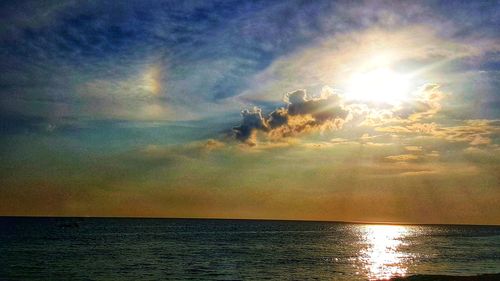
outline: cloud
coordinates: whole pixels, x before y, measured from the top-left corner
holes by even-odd
[[[387,124],[410,124],[424,120],[431,119],[441,110],[442,106],[441,102],[446,95],[440,91],[440,85],[427,83],[421,86],[414,92],[403,102],[393,106],[385,105],[353,103],[346,106],[353,113],[353,119],[357,124],[375,127]]]
[[[253,110],[246,109],[241,112],[242,118],[241,125],[233,128],[236,138],[244,142],[249,141],[249,143],[255,143],[251,139],[255,138],[255,130],[261,130],[266,131],[269,129],[267,120],[262,116],[262,112],[260,108],[255,107]]]
[[[408,151],[413,151],[418,152],[422,151],[422,147],[420,146],[407,146],[404,148]]]
[[[445,95],[439,90],[440,86],[436,84],[425,84],[418,89],[417,94],[417,100],[412,100],[400,106],[401,110],[396,110],[395,115],[401,118],[406,118],[412,121],[419,121],[423,119],[427,119],[432,117],[442,109],[441,102]]]
[[[286,94],[284,100],[287,106],[278,108],[270,113],[267,117],[263,116],[260,108],[255,108],[252,110],[243,110],[241,124],[233,129],[236,138],[251,145],[255,145],[258,131],[267,132],[267,137],[272,140],[278,140],[282,138],[294,136],[302,133],[314,131],[335,130],[341,128],[348,118],[349,112],[344,106],[340,96],[333,92],[332,88],[326,87],[322,90],[320,97],[309,97],[304,89],[300,89]]]
[[[194,141],[186,144],[173,146],[169,145],[157,145],[151,144],[144,147],[139,150],[139,155],[141,155],[152,158],[162,158],[167,156],[178,155],[187,155],[196,154],[202,152],[207,152],[223,148],[225,147],[225,143],[214,139],[208,139],[203,141]]]
[[[415,160],[417,160],[420,158],[416,155],[412,154],[403,154],[399,155],[394,155],[385,157],[385,159],[392,160],[392,161],[403,162]]]
[[[212,139],[208,139],[204,144],[204,148],[208,150],[212,150],[221,148],[225,146],[226,145],[222,142],[217,140]]]
[[[495,129],[489,126],[477,127],[466,125],[447,126],[447,127],[434,123],[416,123],[404,126],[392,126],[376,127],[375,131],[382,132],[409,135],[421,135],[444,140],[451,142],[463,142],[468,143],[471,145],[487,145],[492,143],[490,135],[496,134]]]
[[[436,158],[440,156],[440,153],[438,151],[434,150],[429,153],[428,153],[424,155],[427,156],[429,158]]]

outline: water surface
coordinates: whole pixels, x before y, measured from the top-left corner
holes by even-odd
[[[500,273],[500,227],[474,226],[422,226],[376,225],[320,222],[225,220],[167,219],[42,218],[0,218],[0,280],[267,280],[371,280],[415,274],[475,275],[481,273]]]

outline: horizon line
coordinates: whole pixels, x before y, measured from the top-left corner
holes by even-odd
[[[485,226],[500,227],[500,224],[485,224],[463,223],[428,223],[396,222],[378,221],[380,222],[366,221],[354,221],[332,220],[297,219],[284,219],[262,218],[229,218],[207,217],[165,217],[143,216],[75,216],[67,215],[69,216],[59,215],[55,216],[47,215],[0,215],[0,218],[64,218],[87,219],[155,219],[176,220],[174,219],[183,220],[230,220],[253,221],[273,221],[296,222],[318,222],[329,223],[352,224],[388,225],[405,225],[410,226],[414,225],[427,226]]]

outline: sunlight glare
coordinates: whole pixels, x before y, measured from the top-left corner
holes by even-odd
[[[405,75],[399,74],[386,67],[380,67],[367,71],[354,73],[349,80],[347,91],[347,98],[354,100],[375,102],[395,104],[399,103],[404,99],[408,92],[409,84],[409,78]]]
[[[409,257],[399,249],[404,245],[401,239],[408,235],[408,230],[406,226],[388,225],[365,225],[362,230],[362,236],[366,243],[367,247],[363,250],[361,254],[368,276],[370,280],[383,279],[387,279],[396,276],[406,276],[407,268],[404,261]]]

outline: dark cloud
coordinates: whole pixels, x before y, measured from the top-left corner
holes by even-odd
[[[288,114],[292,116],[299,115],[305,115],[310,114],[314,118],[316,122],[321,123],[338,117],[345,118],[347,113],[340,104],[341,98],[328,89],[323,90],[322,96],[318,98],[308,99],[307,95],[305,90],[298,90],[287,94],[285,99],[288,103]]]
[[[242,141],[247,141],[251,136],[254,130],[259,130],[268,131],[269,128],[268,123],[263,116],[260,108],[255,108],[252,110],[248,110],[246,109],[241,112],[242,118],[243,118],[240,126],[234,127],[233,129],[236,138]]]
[[[260,108],[256,108],[242,111],[242,120],[240,125],[233,128],[236,138],[249,144],[255,144],[254,136],[257,131],[261,131],[266,132],[271,139],[276,139],[295,135],[303,132],[328,129],[336,129],[341,128],[349,115],[349,111],[345,109],[340,97],[329,88],[325,88],[320,97],[312,98],[308,96],[305,90],[300,89],[286,94],[283,100],[287,103],[286,107],[281,107],[271,112],[267,117],[263,116]]]

